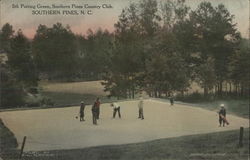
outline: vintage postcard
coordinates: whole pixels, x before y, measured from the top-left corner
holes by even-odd
[[[250,0],[244,0],[59,0],[0,0],[0,122],[0,160],[118,160],[248,160],[249,156],[249,139],[250,47],[249,34],[250,16]]]

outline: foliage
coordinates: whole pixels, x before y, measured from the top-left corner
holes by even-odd
[[[3,26],[0,33],[0,50],[4,50],[5,52],[9,52],[10,50],[10,43],[12,36],[13,38],[14,31],[12,25],[11,25],[8,23],[7,23],[4,25]]]
[[[25,94],[21,85],[7,66],[3,64],[1,64],[0,71],[1,74],[0,93],[1,98],[0,103],[0,108],[5,108],[16,107],[20,106],[24,104],[24,96]]]
[[[213,93],[221,97],[223,96],[223,84],[230,86],[230,90],[225,95],[231,94],[234,92],[239,96],[248,96],[249,92],[249,73],[248,69],[250,64],[249,59],[249,40],[243,40],[234,23],[234,17],[222,3],[214,7],[210,2],[203,1],[199,4],[197,8],[192,10],[186,5],[185,0],[168,0],[160,2],[156,0],[142,0],[136,3],[131,3],[128,7],[123,9],[118,20],[114,25],[115,29],[113,34],[106,30],[98,29],[96,32],[89,29],[86,35],[77,35],[72,32],[69,26],[64,26],[60,23],[56,23],[51,28],[44,25],[39,25],[34,38],[31,43],[19,30],[15,35],[11,24],[5,24],[0,33],[0,39],[3,44],[0,49],[8,52],[8,64],[16,80],[22,84],[24,90],[30,90],[26,87],[35,86],[37,81],[37,77],[44,79],[66,81],[86,80],[89,79],[93,80],[100,79],[104,80],[105,91],[109,92],[111,96],[115,96],[119,98],[134,98],[136,93],[141,93],[142,90],[147,91],[148,94],[156,96],[167,95],[178,92],[184,93],[193,81],[197,82],[204,90],[204,98]]]
[[[198,56],[200,63],[196,63],[197,66],[204,64],[210,63],[211,59],[213,59],[214,68],[209,70],[209,74],[202,74],[205,72],[201,71],[205,68],[202,66],[197,68],[202,70],[197,72],[199,80],[203,81],[204,93],[207,94],[207,90],[213,88],[209,86],[214,85],[214,81],[216,81],[218,88],[218,94],[221,95],[222,93],[222,83],[228,79],[228,67],[230,63],[229,57],[236,51],[236,47],[238,44],[240,39],[240,35],[236,28],[233,22],[234,15],[233,17],[223,4],[219,4],[217,7],[213,7],[210,2],[202,2],[195,11],[190,12],[190,20],[193,25],[195,30],[194,39],[198,39],[197,44],[197,48]],[[212,81],[207,81],[208,75],[214,80]],[[210,73],[213,71],[215,73]],[[211,76],[215,75],[215,77]]]
[[[19,30],[15,36],[11,39],[11,49],[9,53],[8,54],[8,60],[7,62],[10,67],[12,71],[15,75],[18,81],[23,83],[25,87],[26,86],[35,86],[37,85],[37,81],[38,79],[35,67],[35,65],[31,56],[30,47],[30,43],[28,39],[23,35],[21,30]]]
[[[77,58],[76,39],[74,35],[70,29],[69,26],[65,27],[61,23],[56,23],[50,28],[44,25],[39,25],[36,34],[32,43],[32,53],[34,57],[35,63],[38,69],[42,73],[47,74],[49,79],[69,79],[73,77],[77,72]]]

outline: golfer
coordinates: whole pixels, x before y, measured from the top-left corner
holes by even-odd
[[[220,106],[221,108],[218,113],[219,113],[219,125],[221,128],[222,123],[224,128],[226,121],[226,109],[224,108],[224,104],[221,104]]]
[[[96,118],[99,119],[100,111],[100,102],[99,98],[97,98],[94,105],[96,106]]]
[[[80,110],[79,112],[80,116],[80,121],[85,121],[84,118],[84,113],[85,105],[83,101],[81,101]]]
[[[174,99],[172,95],[171,95],[169,99],[170,100],[170,104],[173,105],[174,105]]]
[[[141,97],[140,96],[140,100],[138,104],[139,113],[139,117],[138,118],[142,120],[144,119],[143,110],[143,104],[144,106],[143,102],[143,98]]]
[[[94,103],[91,110],[92,110],[92,114],[93,124],[96,125],[97,125],[97,107],[96,103]]]
[[[120,105],[116,103],[111,103],[111,107],[113,107],[113,118],[115,118],[117,111],[118,113],[119,118],[121,118],[120,109]]]

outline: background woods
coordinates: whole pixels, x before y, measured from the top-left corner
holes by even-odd
[[[184,0],[159,2],[155,0],[143,0],[137,3],[131,3],[129,7],[123,9],[112,33],[106,30],[99,29],[95,31],[89,29],[86,35],[77,35],[71,31],[70,26],[57,23],[50,27],[42,24],[37,27],[36,33],[33,39],[27,39],[20,29],[15,33],[11,24],[5,24],[0,32],[1,67],[1,107],[11,107],[24,105],[26,96],[30,94],[37,94],[38,82],[43,80],[56,81],[73,81],[102,80],[105,90],[112,96],[120,98],[134,98],[136,94],[145,90],[150,96],[161,97],[177,93],[182,97],[188,96],[187,92],[192,83],[197,83],[203,90],[203,98],[207,99],[219,97],[247,97],[249,93],[249,79],[250,57],[249,39],[243,39],[237,29],[237,24],[233,23],[234,17],[223,4],[214,7],[208,2],[201,2],[196,9],[192,10],[186,5]]]

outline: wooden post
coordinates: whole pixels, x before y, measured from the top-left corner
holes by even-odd
[[[239,147],[243,147],[243,134],[244,128],[242,127],[240,127],[240,131],[239,142]]]
[[[19,159],[23,158],[22,157],[23,152],[26,140],[26,136],[24,136],[21,148],[21,153],[20,151]]]

